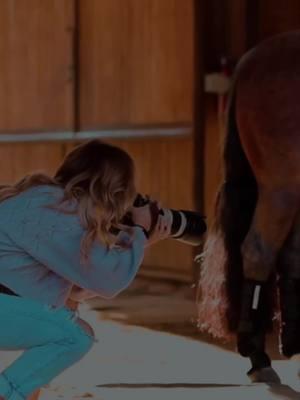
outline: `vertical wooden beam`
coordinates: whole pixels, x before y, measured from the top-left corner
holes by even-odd
[[[246,5],[246,46],[247,50],[253,47],[258,43],[259,39],[259,0],[247,0]]]
[[[72,17],[72,24],[69,26],[69,30],[72,36],[72,40],[71,44],[72,48],[72,62],[70,66],[70,75],[73,83],[72,92],[72,101],[73,111],[72,126],[71,130],[74,132],[80,132],[80,7],[79,0],[73,0]],[[74,142],[72,146],[66,142],[62,144],[62,159],[64,159],[67,154],[70,150],[70,147],[74,147],[78,144]]]
[[[231,59],[232,61],[237,62],[242,55],[246,52],[247,48],[247,21],[248,23],[247,14],[248,0],[230,0],[228,4],[227,13],[228,21],[227,25],[228,33],[228,43],[227,54]]]
[[[204,67],[206,72],[214,71],[220,68],[220,58],[227,55],[228,43],[228,31],[227,27],[228,23],[228,2],[216,0],[207,0],[199,1],[195,1],[195,14],[199,15],[194,17],[198,19],[197,23],[201,24],[202,34],[201,34],[204,38],[202,44],[202,52],[204,60]]]
[[[203,3],[198,0],[194,0],[194,104],[193,116],[194,126],[194,144],[193,148],[194,154],[194,181],[193,185],[194,189],[194,203],[197,210],[203,213],[204,209],[204,148],[205,144],[204,140],[205,136],[204,132],[205,120],[205,109],[204,86],[204,35],[204,8]],[[198,279],[198,269],[195,265],[194,274],[195,278]]]
[[[258,40],[260,41],[274,35],[289,31],[299,30],[300,26],[300,4],[299,0],[264,0],[259,2],[259,7]]]
[[[205,114],[204,110],[205,106],[204,97],[204,68],[203,39],[203,6],[198,0],[194,0],[194,5],[194,52],[194,71],[195,69],[194,78],[194,157],[195,179],[194,186],[195,200],[195,204],[198,210],[203,211],[204,206],[203,203],[203,182],[204,176],[203,171],[204,167],[203,163],[204,157],[203,158],[204,142],[204,118]]]

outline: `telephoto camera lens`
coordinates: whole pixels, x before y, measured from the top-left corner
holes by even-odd
[[[202,215],[198,212],[183,210],[163,209],[159,212],[170,218],[171,222],[171,238],[175,239],[182,242],[190,245],[197,246],[202,243],[202,238],[207,229],[205,221]]]
[[[159,214],[164,215],[170,220],[171,224],[171,234],[170,238],[175,239],[182,242],[193,246],[197,246],[201,244],[203,236],[207,229],[206,223],[204,217],[200,213],[192,211],[186,210],[177,210],[164,208],[157,211]],[[146,197],[145,199],[142,195],[138,194],[135,200],[134,205],[136,207],[141,207],[152,202]]]

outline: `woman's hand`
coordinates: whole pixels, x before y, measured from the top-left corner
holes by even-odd
[[[147,232],[150,230],[151,226],[152,218],[149,204],[144,205],[146,206],[138,207],[134,207],[130,208],[131,218],[134,224],[142,226]]]
[[[171,225],[172,225],[170,220],[167,216],[161,215],[159,215],[157,223],[146,244],[146,246],[152,245],[153,244],[159,241],[166,239],[170,237],[171,231]]]
[[[74,300],[69,297],[66,301],[65,304],[65,306],[74,311],[76,311],[78,308],[80,303],[78,301]]]
[[[81,288],[75,285],[74,285],[69,296],[69,298],[71,301],[78,302],[91,298],[92,298],[99,296],[95,293],[91,291],[84,289]]]

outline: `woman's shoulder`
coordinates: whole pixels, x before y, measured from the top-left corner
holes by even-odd
[[[63,188],[57,186],[47,185],[38,185],[29,188],[20,193],[1,202],[0,203],[0,216],[2,220],[14,216],[21,215],[25,213],[27,214],[31,212],[33,213],[37,213],[38,209],[54,205],[62,198],[64,193]]]
[[[61,218],[62,213],[70,211],[70,214],[76,214],[75,204],[73,201],[61,205],[61,212],[59,206],[64,194],[63,188],[53,185],[39,185],[27,189],[19,194],[0,203],[0,216],[1,226],[5,225],[12,226],[16,224],[30,223],[33,227],[37,224],[53,225],[55,224],[62,225],[66,223],[66,218]],[[67,218],[68,224],[72,223],[72,225],[77,224],[77,216],[73,215],[73,218]]]
[[[62,197],[64,193],[63,188],[56,186],[52,185],[48,185],[42,184],[44,185],[39,185],[33,186],[14,196],[4,201],[7,205],[10,201],[14,206],[25,207],[30,207],[30,205],[34,204],[36,205],[45,203],[49,200],[58,200]]]
[[[33,186],[25,190],[24,192],[20,193],[20,195],[24,194],[26,197],[26,195],[30,197],[31,196],[48,196],[59,195],[63,195],[64,191],[62,187],[55,185],[44,184],[40,184],[40,185]]]

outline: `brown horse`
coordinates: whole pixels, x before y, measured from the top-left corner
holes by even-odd
[[[265,333],[271,327],[278,284],[280,292],[281,338],[283,354],[290,357],[300,353],[300,32],[290,32],[268,39],[246,54],[239,63],[233,81],[229,103],[223,152],[224,168],[224,180],[218,193],[215,212],[215,220],[206,242],[199,286],[199,327],[218,338],[229,339],[237,335],[238,351],[244,356],[250,357],[253,367],[251,372],[272,366],[264,350]],[[270,378],[252,378],[259,380],[278,380],[274,375]]]

